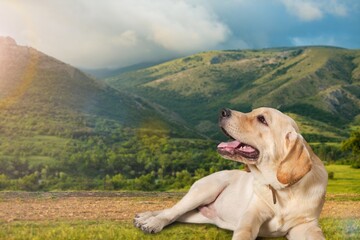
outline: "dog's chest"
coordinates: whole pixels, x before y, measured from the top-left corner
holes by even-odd
[[[274,232],[278,233],[285,234],[293,227],[301,223],[307,222],[312,219],[308,214],[308,212],[303,208],[301,203],[295,199],[292,199],[288,197],[287,201],[283,201],[280,197],[278,203],[274,205],[273,209],[275,214],[273,218],[269,222],[268,220],[266,228],[270,232],[274,233]]]
[[[276,216],[269,221],[263,224],[263,225],[260,230],[260,235],[265,236],[272,236],[276,237],[279,236],[283,236],[287,233],[288,229],[284,229],[284,225],[285,221],[283,217],[281,216]]]
[[[272,237],[276,237],[285,236],[290,229],[294,226],[294,222],[302,214],[298,214],[297,210],[297,201],[292,195],[285,192],[280,192],[276,190],[272,191],[270,188],[265,185],[255,185],[255,191],[257,195],[261,199],[272,209],[273,214],[274,214],[272,218],[265,222],[263,224],[260,229],[259,236]],[[274,202],[274,196],[277,199]]]
[[[268,221],[264,223],[260,230],[260,234],[264,236],[273,236],[275,237],[280,236],[284,236],[294,224],[293,221],[296,217],[289,210],[285,208],[281,208],[278,206],[274,206],[275,214],[273,218],[272,218]]]

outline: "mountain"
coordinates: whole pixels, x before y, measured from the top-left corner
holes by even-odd
[[[304,134],[311,142],[324,141],[340,141],[349,134],[349,129],[360,124],[360,51],[321,46],[314,47],[280,48],[276,49],[229,51],[214,51],[201,53],[167,62],[156,66],[122,74],[105,80],[115,88],[135,93],[174,111],[184,119],[188,125],[209,136],[219,138],[216,125],[218,112],[223,106],[244,111],[248,111],[255,107],[266,106],[273,107],[290,114],[300,124]]]
[[[156,104],[145,101],[141,98],[128,93],[119,91],[95,80],[79,70],[71,66],[29,47],[17,45],[15,41],[8,37],[0,37],[0,105],[2,129],[21,128],[31,128],[40,131],[56,129],[68,132],[77,131],[82,128],[92,131],[95,122],[104,120],[114,122],[125,127],[138,128],[166,129],[168,131],[179,132],[187,132],[181,125],[177,125],[172,118],[172,114]],[[14,127],[14,121],[19,123]],[[28,127],[30,121],[32,126]]]
[[[100,68],[96,69],[80,68],[80,70],[97,78],[100,79],[108,78],[114,76],[124,73],[132,71],[134,71],[145,68],[160,64],[162,62],[142,62],[144,63],[140,63],[124,67],[116,68]]]
[[[230,168],[232,162],[220,160],[215,151],[216,143],[207,140],[185,125],[179,116],[160,105],[146,100],[129,92],[117,90],[90,77],[81,71],[30,47],[20,46],[11,38],[0,37],[0,190],[24,190],[28,191],[113,189],[146,190],[164,190],[172,188],[180,188],[191,181],[195,173],[202,175],[211,170]],[[184,176],[188,180],[185,184],[180,180],[176,183],[176,178],[183,179]]]

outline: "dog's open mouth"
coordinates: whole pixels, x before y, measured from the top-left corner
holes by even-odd
[[[222,129],[226,135],[230,137],[233,140],[228,142],[223,142],[218,145],[217,148],[219,154],[225,157],[227,157],[233,160],[238,160],[239,157],[242,157],[248,159],[246,160],[254,161],[258,159],[259,155],[259,150],[252,146],[248,144],[236,140],[231,136],[223,129]]]

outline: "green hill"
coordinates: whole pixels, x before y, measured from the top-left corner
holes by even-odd
[[[125,127],[140,128],[146,127],[162,129],[175,132],[184,132],[183,126],[174,124],[174,121],[166,111],[158,105],[150,103],[128,93],[119,91],[96,81],[79,70],[71,66],[42,53],[30,47],[18,46],[15,41],[10,38],[0,38],[0,104],[2,129],[10,129],[5,126],[15,124],[17,128],[29,128],[29,123],[32,130],[45,131],[63,131],[70,134],[81,131],[94,131],[94,122],[107,120],[115,122]]]
[[[141,95],[145,98],[171,109],[184,119],[188,125],[205,134],[215,138],[219,137],[216,125],[218,109],[225,107],[246,111],[261,106],[267,106],[274,107],[291,114],[300,124],[305,136],[312,142],[322,141],[333,141],[337,142],[347,136],[349,128],[360,123],[360,51],[329,47],[302,47],[274,49],[231,51],[218,51],[206,52],[175,60],[141,70],[125,73],[105,80],[106,82],[118,89],[126,90]]]
[[[79,70],[30,47],[20,46],[12,39],[0,37],[0,190],[5,190],[97,189],[126,187],[130,189],[146,189],[152,186],[148,181],[161,169],[163,177],[167,176],[166,184],[159,184],[157,188],[174,184],[177,171],[183,170],[185,164],[193,174],[199,166],[198,159],[205,160],[207,171],[210,167],[209,163],[215,156],[207,157],[207,150],[215,144],[202,140],[181,139],[181,137],[200,137],[193,130],[186,128],[176,114],[155,103],[145,101],[140,97],[127,92],[116,90],[89,77]],[[116,183],[105,185],[106,180],[112,181]],[[133,183],[123,183],[131,178]],[[147,175],[142,180],[137,178]]]

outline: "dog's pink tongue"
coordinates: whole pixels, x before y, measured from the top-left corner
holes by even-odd
[[[225,149],[234,149],[238,147],[241,143],[240,142],[235,140],[236,141],[228,142],[223,142],[221,143],[216,147],[220,148]]]

